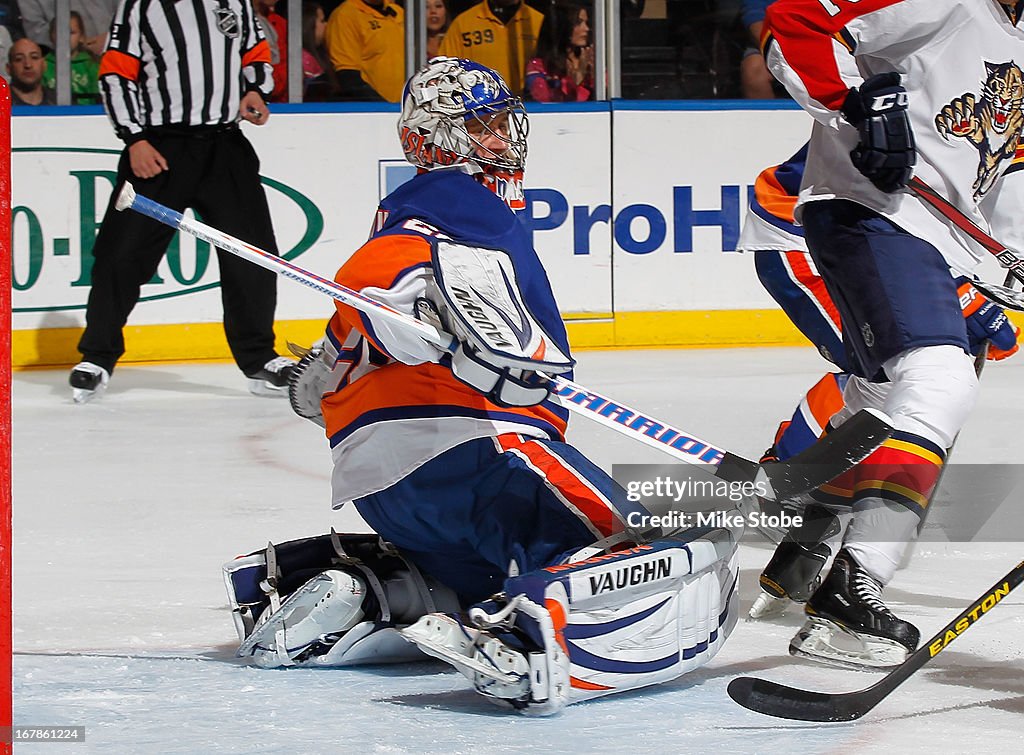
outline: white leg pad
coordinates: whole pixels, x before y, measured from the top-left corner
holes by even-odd
[[[507,580],[504,591],[508,598],[494,599],[469,610],[473,628],[449,616],[428,615],[402,633],[427,653],[448,661],[472,680],[477,691],[490,698],[503,700],[527,715],[546,715],[558,712],[570,703],[667,681],[702,665],[715,655],[736,623],[738,567],[735,538],[727,530],[713,530],[696,537],[690,533],[579,562],[549,567]]]
[[[355,626],[363,617],[362,605],[366,594],[365,585],[360,578],[340,570],[330,570],[317,575],[289,595],[279,609],[259,621],[252,632],[239,647],[236,655],[253,659],[257,665],[268,668],[295,665],[315,643],[332,644],[343,633]]]

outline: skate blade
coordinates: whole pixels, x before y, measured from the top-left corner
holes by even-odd
[[[787,598],[783,598],[777,597],[765,592],[761,592],[756,599],[748,612],[748,620],[765,620],[777,618],[784,615],[792,602]]]
[[[266,398],[280,398],[288,396],[288,386],[276,386],[263,379],[257,378],[247,378],[247,382],[249,393],[255,396]]]
[[[102,390],[103,389],[91,390],[72,388],[72,399],[75,404],[84,404],[89,402],[98,397]]]
[[[792,639],[789,648],[790,655],[825,664],[860,671],[876,671],[888,669],[903,663],[909,654],[906,647],[894,641],[853,631],[831,621],[817,617],[809,617],[804,625]]]

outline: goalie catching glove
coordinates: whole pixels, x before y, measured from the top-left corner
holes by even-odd
[[[313,422],[321,427],[325,427],[321,406],[321,399],[324,393],[337,387],[340,374],[336,374],[338,354],[334,346],[327,338],[323,338],[307,350],[289,343],[289,348],[300,360],[290,375],[288,394],[291,407],[296,414]]]
[[[499,406],[530,406],[543,402],[551,393],[551,384],[545,374],[561,374],[571,370],[576,362],[561,350],[527,306],[520,291],[515,267],[509,254],[501,250],[480,248],[439,241],[434,245],[432,255],[436,286],[437,316],[459,342],[451,358],[451,369],[457,379],[484,394]],[[417,315],[422,319],[429,319],[424,301],[417,301]]]

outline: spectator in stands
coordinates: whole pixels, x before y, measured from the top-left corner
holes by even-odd
[[[440,45],[450,25],[451,17],[446,0],[425,0],[426,22],[426,56],[428,60],[438,55]]]
[[[767,68],[760,50],[760,37],[766,8],[772,0],[741,0],[741,18],[743,25],[749,32],[749,41],[753,44],[744,50],[740,66],[740,84],[743,97],[750,99],[772,99],[776,97],[774,89],[774,80]]]
[[[535,57],[530,60],[526,67],[525,79],[527,98],[540,102],[562,102],[585,101],[593,97],[594,63],[594,52],[590,32],[588,9],[582,5],[571,1],[554,5],[552,11],[546,15],[541,28]]]
[[[7,33],[5,38],[9,39],[8,48],[11,40],[21,38],[25,35],[21,22],[21,15],[17,0],[0,0],[0,28],[5,29]],[[3,55],[6,59],[6,48]]]
[[[12,38],[9,29],[5,26],[0,25],[0,58],[7,59],[12,45]],[[0,72],[4,79],[9,81],[10,77],[6,67]]]
[[[519,0],[485,0],[456,16],[439,48],[439,55],[467,58],[498,71],[513,93],[522,94],[524,89],[524,74],[527,60],[536,50],[543,14]]]
[[[339,99],[354,100],[399,102],[405,82],[404,63],[404,9],[391,0],[346,0],[329,15],[326,31],[326,47],[338,78],[340,93]]]
[[[107,35],[113,16],[118,4],[118,0],[70,0],[70,9],[79,13],[83,21],[86,48],[95,56],[100,57],[105,49]],[[56,0],[17,0],[25,35],[43,47],[51,44],[49,29],[56,12]]]
[[[324,43],[327,21],[323,6],[318,2],[307,0],[302,4],[302,37],[303,101],[326,101],[338,99],[338,81]]]
[[[27,38],[22,38],[12,44],[9,51],[7,68],[10,79],[10,88],[12,105],[56,105],[56,98],[54,91],[43,86],[42,81],[46,65],[42,50],[38,44]]]
[[[70,38],[69,46],[70,54],[70,86],[73,104],[100,104],[98,75],[99,61],[85,46],[84,24],[81,15],[76,11],[71,11],[69,20]],[[56,69],[55,52],[49,52],[45,58],[46,68],[43,79],[43,87],[56,90]],[[56,45],[56,20],[52,20],[50,27],[50,40],[54,50]]]
[[[275,102],[286,102],[288,98],[287,71],[287,20],[275,11],[278,0],[253,0],[253,4],[256,14],[256,19],[270,48],[274,87],[269,100]]]

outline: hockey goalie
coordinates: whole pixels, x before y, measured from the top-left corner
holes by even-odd
[[[338,302],[324,339],[303,357],[293,377],[290,400],[297,413],[323,426],[333,454],[332,496],[335,508],[352,502],[375,535],[326,535],[269,546],[225,565],[225,579],[240,639],[238,654],[261,666],[341,666],[437,656],[459,669],[482,696],[527,714],[553,714],[569,703],[667,681],[706,663],[723,645],[737,618],[737,532],[708,528],[671,533],[637,531],[626,525],[630,513],[643,512],[608,476],[565,440],[567,412],[549,399],[551,375],[571,375],[574,362],[546,273],[513,210],[523,206],[522,174],[527,154],[528,116],[496,72],[466,59],[435,58],[406,83],[398,129],[403,151],[419,174],[382,200],[370,239],[338,270],[337,282],[453,336],[447,351],[402,328]]]

